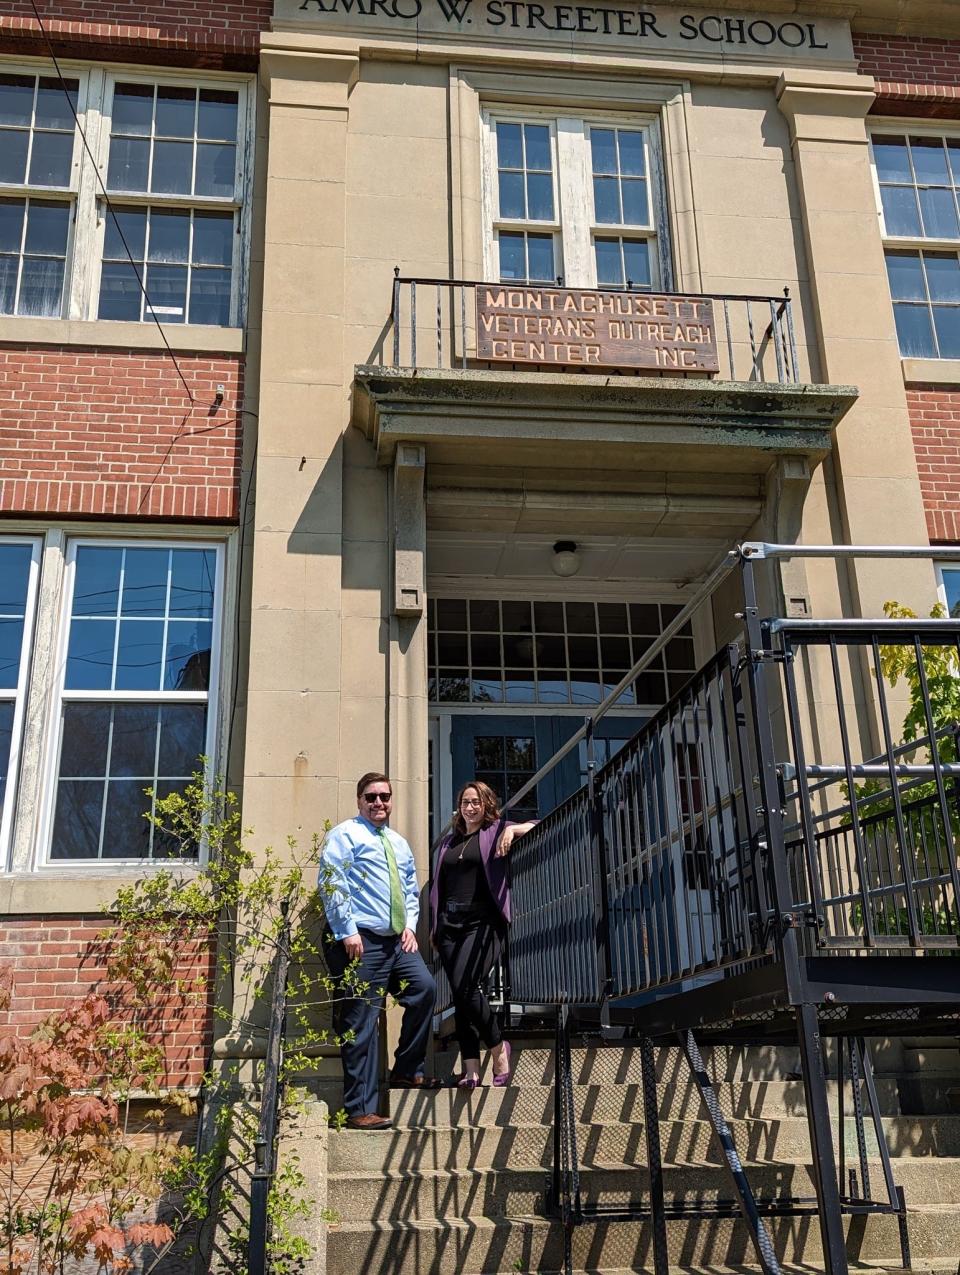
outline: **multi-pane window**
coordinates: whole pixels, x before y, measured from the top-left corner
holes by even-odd
[[[886,262],[901,354],[905,357],[960,358],[960,260],[956,252],[886,249]]]
[[[653,228],[649,182],[648,133],[644,130],[592,126],[589,130],[594,218],[593,242],[596,261],[597,284],[602,287],[648,289],[652,288],[651,243]],[[618,234],[607,233],[610,227],[618,227]]]
[[[242,83],[185,83],[92,70],[65,77],[10,72],[0,74],[0,314],[224,325],[240,322],[243,245],[240,216],[250,178],[243,165],[248,90]],[[85,131],[89,148],[82,145],[74,111]]]
[[[554,141],[552,128],[549,124],[508,121],[497,121],[495,125],[497,170],[497,212],[500,276],[504,280],[553,283],[557,273],[554,230],[540,231],[525,228],[531,223],[556,227],[556,196],[554,184]]]
[[[904,357],[960,358],[960,203],[960,138],[925,133],[875,133],[871,139],[884,235],[887,267],[901,353]]]
[[[113,214],[107,216],[100,289],[99,318],[141,320],[154,314],[163,321],[226,325],[229,321],[237,213],[239,92],[231,90],[121,82],[115,85],[112,102],[107,187],[114,199]],[[132,194],[152,199],[149,204],[132,206],[122,201]]]
[[[196,210],[155,208],[117,209],[106,226],[100,291],[99,318],[106,319],[149,319],[152,313],[146,301],[149,296],[152,312],[162,321],[225,325],[229,323],[234,229],[234,214]]]
[[[76,133],[75,113],[79,102],[79,80],[72,78],[59,79],[48,75],[0,73],[0,313],[57,318],[62,313],[69,234],[76,190],[74,156]]]
[[[132,860],[167,857],[178,852],[146,818],[157,798],[182,787],[199,768],[199,757],[209,755],[211,666],[216,667],[216,632],[219,621],[218,552],[214,546],[97,544],[86,541],[71,546],[72,583],[60,705],[56,771],[49,856],[51,861]]]
[[[21,733],[33,611],[38,570],[38,544],[25,538],[0,538],[0,865],[4,863],[11,824],[14,786]]]
[[[670,277],[665,245],[656,227],[663,224],[663,194],[656,161],[656,127],[652,124],[624,125],[580,118],[513,118],[492,112],[485,115],[486,158],[484,200],[488,224],[488,275],[505,281],[535,283],[564,282],[567,286],[651,289]]]
[[[437,703],[575,705],[595,705],[613,688],[681,609],[670,604],[569,601],[527,601],[437,598],[429,603],[429,695]],[[694,645],[688,625],[620,697],[619,705],[659,706],[695,672]]]

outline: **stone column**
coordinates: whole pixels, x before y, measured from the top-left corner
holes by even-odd
[[[856,385],[860,400],[839,425],[832,464],[837,508],[809,507],[804,519],[804,539],[865,544],[927,544],[927,534],[870,168],[865,118],[874,99],[873,80],[859,75],[790,71],[780,77],[778,103],[790,126],[792,150],[801,197],[802,223],[822,376],[826,382]],[[851,564],[847,576],[851,604],[865,616],[879,615],[884,601],[894,597],[924,611],[935,597],[932,571],[918,561],[863,561]],[[809,568],[812,581],[821,576],[824,596],[835,595],[836,581],[827,579],[823,568]]]
[[[250,625],[249,696],[245,752],[244,823],[254,829],[257,843],[282,844],[288,833],[305,839],[338,815],[341,668],[342,438],[346,413],[343,358],[345,194],[348,95],[358,73],[358,57],[315,53],[296,45],[295,37],[264,37],[260,74],[269,98],[268,169],[265,186],[262,338]]]

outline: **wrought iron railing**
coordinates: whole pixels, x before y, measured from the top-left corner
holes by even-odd
[[[513,847],[512,996],[521,1003],[585,1005],[689,986],[729,969],[782,959],[783,935],[792,926],[806,954],[960,950],[960,724],[938,722],[936,703],[943,700],[943,673],[932,694],[926,667],[933,651],[954,653],[954,676],[960,675],[960,619],[875,621],[771,621],[714,656],[607,765],[595,772],[591,761],[594,718],[587,719],[588,783]],[[904,742],[899,725],[907,705],[894,699],[882,673],[881,650],[915,686],[914,737]]]
[[[268,1275],[270,1234],[269,1195],[276,1169],[277,1146],[283,1085],[283,1059],[285,1039],[288,976],[290,953],[290,925],[287,916],[288,905],[283,902],[283,922],[278,936],[272,972],[272,987],[266,1051],[264,1062],[258,1129],[254,1144],[255,1163],[251,1178],[247,1275]]]
[[[431,369],[508,368],[513,365],[499,361],[494,364],[477,356],[476,291],[482,281],[401,276],[397,266],[392,290],[390,334],[385,344],[385,361],[393,368]],[[721,380],[791,384],[801,382],[791,296],[786,288],[780,296],[684,293],[670,293],[671,298],[712,302],[720,372],[714,374]],[[657,375],[657,369],[618,368],[620,374]],[[663,368],[659,374],[672,376],[705,375],[705,373]],[[577,370],[590,371],[589,366],[577,365]]]

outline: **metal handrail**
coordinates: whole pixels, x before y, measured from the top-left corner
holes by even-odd
[[[277,1140],[283,1083],[282,1068],[285,1038],[287,987],[290,953],[290,923],[288,917],[288,904],[285,899],[281,904],[283,921],[278,938],[274,965],[268,1036],[257,1134],[254,1143],[255,1162],[251,1182],[248,1252],[248,1275],[268,1275],[269,1218],[268,1213],[269,1192],[276,1169]]]
[[[650,295],[665,295],[684,301],[718,301],[730,378],[736,380],[734,347],[749,342],[749,382],[776,384],[796,384],[800,383],[796,337],[789,287],[784,287],[782,296],[696,292],[657,293],[650,289]],[[436,317],[436,364],[425,363],[440,369],[447,364],[466,370],[473,355],[468,354],[467,290],[484,287],[527,288],[566,288],[562,275],[552,282],[530,283],[408,275],[400,275],[400,267],[395,265],[391,300],[392,366],[419,369],[417,304],[418,289],[433,288]],[[402,291],[409,293],[409,363],[401,361],[402,329]],[[638,291],[628,279],[625,287],[582,288],[570,291],[595,291],[614,296]],[[772,349],[776,365],[776,380],[764,376],[764,348]],[[734,339],[734,325],[741,327],[745,317],[747,329]],[[445,339],[444,320],[445,292],[449,325]],[[758,334],[754,313],[755,306],[761,306]],[[459,318],[454,314],[459,289]],[[677,369],[679,376],[697,369]],[[745,315],[736,314],[737,306],[745,307]],[[656,369],[629,369],[638,372]],[[459,334],[459,352],[455,336]]]

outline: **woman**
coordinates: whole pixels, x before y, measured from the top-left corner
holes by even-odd
[[[510,897],[505,858],[514,839],[530,830],[536,822],[510,824],[501,816],[496,795],[483,781],[473,780],[458,793],[453,830],[439,845],[431,890],[431,915],[434,927],[433,940],[450,983],[463,1070],[456,1086],[471,1090],[479,1084],[481,1039],[491,1053],[494,1086],[507,1085],[510,1077],[510,1047],[489,1004],[483,985],[499,955],[510,919]]]

